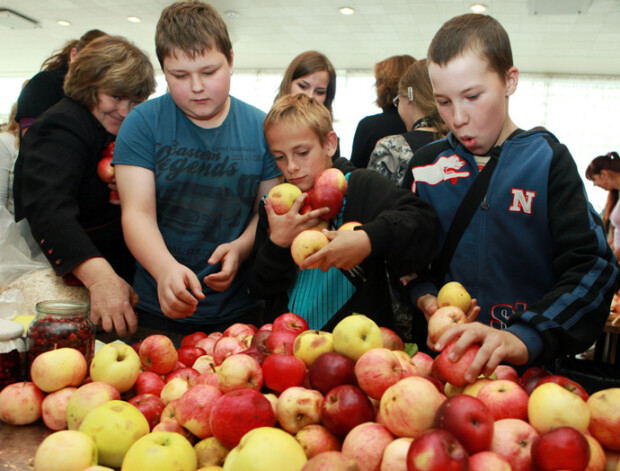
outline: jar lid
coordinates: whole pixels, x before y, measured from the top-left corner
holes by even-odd
[[[0,319],[0,341],[10,340],[21,337],[24,330],[24,328],[21,323],[4,319]]]
[[[36,312],[44,312],[50,314],[77,313],[87,312],[89,308],[89,303],[83,301],[63,300],[50,300],[38,302],[35,306]]]

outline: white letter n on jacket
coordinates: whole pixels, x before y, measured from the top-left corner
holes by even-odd
[[[512,189],[511,191],[513,195],[513,201],[510,207],[509,206],[509,211],[518,212],[523,212],[527,214],[532,214],[532,204],[533,200],[536,195],[536,191],[525,191],[521,189]]]

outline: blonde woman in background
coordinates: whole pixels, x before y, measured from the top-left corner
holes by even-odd
[[[408,163],[416,150],[425,145],[444,136],[448,133],[448,129],[438,112],[427,68],[427,60],[423,59],[412,64],[405,72],[399,82],[398,95],[393,99],[399,115],[405,124],[408,132],[383,138],[377,144],[370,157],[368,168],[375,170],[392,180],[399,185],[402,183]]]

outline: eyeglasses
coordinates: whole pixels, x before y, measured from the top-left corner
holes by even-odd
[[[400,95],[397,95],[392,101],[393,105],[397,108],[398,108],[400,99]]]

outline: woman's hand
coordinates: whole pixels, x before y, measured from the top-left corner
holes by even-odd
[[[175,319],[191,316],[195,311],[199,302],[197,301],[205,298],[200,282],[194,272],[182,264],[174,263],[170,267],[163,271],[164,275],[157,280],[158,297],[162,311],[166,316]]]

